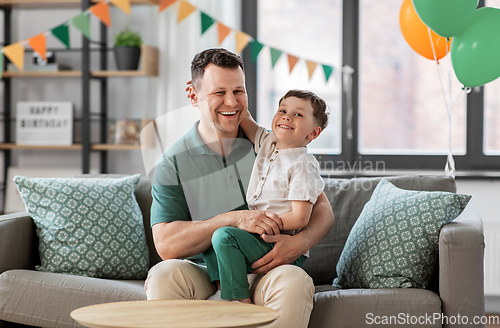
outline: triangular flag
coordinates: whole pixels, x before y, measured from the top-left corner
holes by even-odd
[[[3,55],[4,54],[0,53],[0,79],[2,79],[3,67]]]
[[[62,24],[57,27],[52,29],[51,32],[54,36],[62,42],[66,47],[68,49],[70,48],[69,29],[68,25],[64,24]]]
[[[251,38],[248,34],[245,33],[240,31],[236,31],[235,35],[236,43],[236,53],[241,53],[245,47],[246,47],[249,42]]]
[[[90,8],[90,11],[104,23],[107,27],[111,27],[111,22],[108,3],[104,2],[104,1],[94,5]]]
[[[78,29],[81,32],[89,39],[91,38],[90,31],[90,22],[88,14],[82,13],[71,20],[72,25]]]
[[[288,53],[288,57],[289,67],[290,73],[291,73],[293,69],[297,62],[298,62],[299,58],[292,55],[289,55]]]
[[[204,13],[200,11],[201,19],[201,34],[203,35],[207,29],[211,27],[214,24],[215,20],[211,17]]]
[[[272,67],[273,69],[277,61],[280,57],[282,53],[282,51],[275,49],[270,47],[271,58],[272,62]]]
[[[46,38],[44,34],[45,33],[42,33],[38,35],[29,39],[28,43],[33,49],[35,51],[46,61]]]
[[[181,0],[178,11],[178,20],[177,22],[179,23],[186,18],[197,9],[193,6],[188,2],[184,0]]]
[[[323,69],[325,76],[326,81],[327,83],[332,73],[334,68],[331,66],[325,65],[321,65],[323,66]]]
[[[312,75],[314,72],[317,66],[317,63],[315,62],[311,62],[313,61],[306,60],[306,62],[308,70],[309,75],[309,79],[311,79]]]
[[[23,71],[24,67],[24,49],[23,44],[19,42],[5,47],[4,46],[3,51],[4,53],[13,64],[21,71]]]
[[[232,30],[230,28],[219,22],[218,23],[218,29],[219,45],[223,42],[225,38],[229,35]]]
[[[260,43],[256,40],[252,40],[251,42],[250,40],[251,52],[251,59],[252,63],[255,63],[258,55],[264,46],[264,45]]]
[[[111,3],[129,15],[131,14],[130,4],[130,0],[111,0]]]
[[[162,11],[177,1],[178,0],[161,0],[159,7],[158,13]]]

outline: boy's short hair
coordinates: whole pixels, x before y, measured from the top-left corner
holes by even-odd
[[[296,90],[289,90],[279,101],[279,106],[283,100],[290,97],[294,97],[310,101],[313,109],[313,114],[315,118],[318,125],[323,131],[328,124],[328,119],[327,106],[325,101],[314,93],[310,91],[306,90],[300,90],[294,89]]]
[[[232,52],[222,48],[212,48],[203,51],[195,55],[191,63],[191,78],[193,86],[197,89],[200,87],[199,82],[203,77],[205,69],[208,64],[213,64],[219,67],[224,68],[237,69],[239,66],[244,72],[244,66],[242,58],[238,55],[233,53]]]

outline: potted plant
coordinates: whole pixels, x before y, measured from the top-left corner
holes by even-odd
[[[118,70],[137,70],[138,66],[141,48],[142,40],[140,34],[129,29],[127,29],[119,33],[114,36],[114,52]]]

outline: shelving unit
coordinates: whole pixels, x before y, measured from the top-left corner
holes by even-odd
[[[26,71],[20,72],[6,71],[7,65],[7,60],[4,61],[3,78],[0,82],[4,88],[4,112],[0,114],[0,124],[3,124],[3,143],[0,143],[0,151],[4,154],[3,191],[0,190],[5,200],[5,187],[7,176],[7,169],[11,164],[11,152],[18,150],[32,150],[49,151],[53,150],[74,151],[81,153],[81,173],[90,173],[90,156],[91,152],[99,153],[100,173],[107,173],[107,151],[135,151],[141,149],[139,145],[107,144],[108,105],[107,101],[108,85],[108,78],[120,77],[124,78],[143,77],[153,77],[158,75],[158,49],[144,44],[141,49],[140,71],[109,71],[107,63],[110,50],[107,43],[107,27],[101,23],[99,40],[91,42],[99,44],[99,49],[91,48],[89,40],[82,36],[82,48],[78,51],[81,56],[81,69],[77,70],[50,72],[40,72]],[[11,136],[12,113],[15,113],[15,104],[12,104],[11,94],[12,90],[11,81],[19,78],[23,79],[52,78],[78,78],[81,83],[81,115],[78,119],[81,123],[81,132],[78,136],[81,142],[66,146],[48,146],[20,145],[15,143]],[[11,40],[10,31],[12,30],[11,15],[13,10],[33,9],[78,8],[85,10],[98,1],[80,0],[0,0],[0,10],[4,10],[4,44],[7,45],[16,40]],[[91,80],[97,80],[100,85],[100,113],[90,112]],[[93,123],[98,116],[100,140],[96,143],[91,143],[91,116]],[[132,0],[131,5],[157,5],[159,0]],[[98,69],[91,69],[91,50],[99,53]]]

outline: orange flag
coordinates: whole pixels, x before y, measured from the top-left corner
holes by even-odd
[[[129,15],[131,14],[130,4],[130,0],[111,0],[111,3]]]
[[[235,35],[236,43],[236,53],[241,53],[243,50],[248,44],[251,38],[250,35],[240,31],[236,31]]]
[[[159,7],[158,13],[159,12],[160,12],[168,7],[177,1],[178,0],[161,0]]]
[[[46,55],[46,38],[44,34],[45,33],[42,33],[38,35],[29,39],[28,43],[33,49],[35,51],[46,61],[47,60]]]
[[[289,66],[290,73],[291,73],[293,69],[297,62],[298,62],[299,58],[288,54],[288,58]]]
[[[101,20],[107,27],[111,27],[111,21],[109,11],[109,6],[108,4],[104,2],[97,3],[99,4],[94,5],[90,8],[91,12]]]
[[[219,22],[218,23],[218,29],[219,45],[221,44],[226,37],[230,34],[231,30],[230,28]]]
[[[317,63],[315,62],[311,62],[313,61],[306,60],[306,62],[308,70],[309,75],[309,79],[311,79],[312,75],[314,72],[317,66]]]
[[[178,18],[178,23],[179,23],[186,18],[197,9],[193,6],[191,4],[184,0],[181,0],[180,5],[179,3]]]
[[[4,46],[3,51],[4,53],[15,66],[21,71],[23,71],[24,67],[24,49],[23,44],[19,42],[5,47]]]

